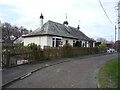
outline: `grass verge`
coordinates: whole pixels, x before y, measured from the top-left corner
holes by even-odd
[[[120,59],[117,59],[113,60],[105,64],[99,71],[98,77],[98,81],[100,86],[100,88],[118,88],[118,60],[120,60]]]

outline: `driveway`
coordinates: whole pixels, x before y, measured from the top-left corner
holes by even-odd
[[[107,62],[114,59],[118,57],[118,56],[117,52],[116,54],[103,55],[101,56],[86,58],[81,59],[79,58],[73,58],[68,62],[66,62],[50,66],[47,67],[36,72],[35,72],[29,76],[21,80],[19,80],[13,83],[6,87],[11,88],[97,88],[97,74],[100,67]]]

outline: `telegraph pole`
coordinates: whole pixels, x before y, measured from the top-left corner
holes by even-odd
[[[117,29],[115,24],[115,43],[116,41],[116,29]]]

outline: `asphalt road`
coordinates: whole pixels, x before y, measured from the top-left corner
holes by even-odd
[[[97,88],[97,77],[99,68],[108,61],[109,61],[118,57],[118,56],[117,52],[116,54],[112,54],[100,56],[88,58],[81,59],[77,58],[74,58],[68,62],[66,62],[59,64],[51,66],[48,67],[40,70],[21,80],[19,80],[15,82],[8,86],[6,87],[9,88]]]

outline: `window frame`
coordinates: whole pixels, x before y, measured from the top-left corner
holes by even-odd
[[[53,37],[52,40],[52,47],[61,47],[59,45],[63,46],[63,38],[59,37]],[[60,43],[62,44],[59,44]]]

